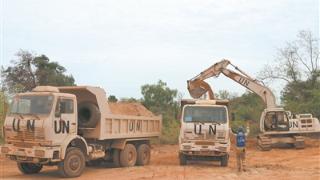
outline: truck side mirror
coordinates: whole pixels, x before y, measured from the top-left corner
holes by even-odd
[[[61,117],[61,113],[59,112],[55,112],[55,117]]]
[[[58,99],[57,102],[55,110],[55,117],[61,117],[60,106],[60,99]]]
[[[235,113],[231,113],[231,120],[234,121],[235,121]]]

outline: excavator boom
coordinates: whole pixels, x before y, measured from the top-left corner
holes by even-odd
[[[219,76],[222,71],[221,70],[227,67],[230,63],[230,61],[223,59],[225,60],[219,61],[221,62],[216,63],[193,78],[187,81],[188,86],[188,90],[191,96],[192,97],[197,99],[204,95],[204,94],[208,93],[209,99],[215,99],[215,97],[213,91],[208,83],[207,84],[204,80],[214,76]]]
[[[204,81],[211,77],[218,77],[222,73],[227,77],[238,83],[253,92],[260,96],[268,108],[273,108],[277,107],[276,104],[275,97],[271,90],[260,82],[252,78],[247,74],[229,61],[224,59],[205,70],[198,75],[191,79],[187,82],[188,86],[188,90],[190,94],[193,98],[199,98],[208,92],[209,99],[215,99],[214,93],[209,84]],[[233,66],[238,72],[226,68],[229,65]]]

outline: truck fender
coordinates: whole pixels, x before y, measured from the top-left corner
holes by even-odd
[[[86,141],[83,137],[79,136],[71,136],[67,138],[66,138],[63,143],[61,149],[61,159],[63,159],[65,158],[65,154],[68,147],[72,146],[73,147],[77,147],[81,149],[86,157],[89,155],[89,151],[88,146]]]
[[[116,139],[118,140],[114,140],[111,145],[112,148],[114,149],[118,149],[123,150],[126,144],[127,140],[125,139]]]
[[[113,140],[112,145],[111,143],[111,148],[116,149],[124,150],[122,149],[124,149],[126,144],[128,143],[126,142],[131,142],[132,144],[137,145],[143,143],[148,144],[149,146],[150,142],[150,139],[148,138],[139,138],[135,139],[119,139]]]

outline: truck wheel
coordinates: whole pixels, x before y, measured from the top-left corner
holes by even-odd
[[[97,106],[95,104],[88,102],[83,102],[78,105],[78,110],[79,126],[81,127],[90,128],[94,128],[100,119],[101,115],[99,110]]]
[[[115,167],[120,167],[120,150],[116,149],[113,150],[112,158],[114,166]]]
[[[77,177],[81,175],[85,167],[85,157],[83,153],[79,148],[71,147],[72,148],[68,148],[66,153],[64,161],[63,161],[58,164],[58,168],[60,173],[63,177]]]
[[[181,167],[182,166],[187,165],[187,159],[185,155],[181,153],[179,153],[179,158]]]
[[[227,167],[228,165],[229,155],[225,155],[221,157],[220,161],[220,165],[223,167]]]
[[[18,162],[17,165],[20,171],[25,174],[32,174],[39,173],[41,170],[43,166],[44,165],[32,163],[22,163]]]
[[[130,167],[135,165],[136,164],[137,156],[137,152],[135,146],[132,144],[126,144],[124,149],[120,151],[120,165],[123,167]]]
[[[140,145],[139,146],[137,152],[137,165],[141,166],[149,164],[150,160],[150,147],[146,144],[142,144]]]

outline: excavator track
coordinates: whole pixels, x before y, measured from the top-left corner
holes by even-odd
[[[272,139],[270,137],[261,135],[257,137],[257,143],[258,149],[262,150],[263,151],[268,151],[272,149]]]
[[[294,136],[295,141],[294,144],[295,148],[298,149],[304,149],[305,148],[305,144],[304,137],[302,136]]]

